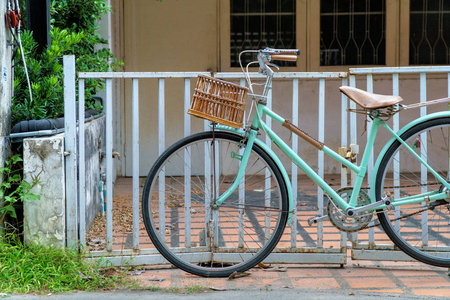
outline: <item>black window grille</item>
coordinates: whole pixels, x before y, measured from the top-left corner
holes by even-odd
[[[348,65],[385,65],[386,57],[385,0],[321,0],[320,13],[320,24],[321,28],[320,47],[320,66]]]
[[[410,0],[410,36],[409,59],[410,65],[436,65],[449,64],[450,60],[450,1],[446,0]]]
[[[231,32],[230,36],[231,58],[231,67],[239,67],[239,53],[244,50],[256,50],[268,47],[284,49],[296,48],[296,24],[295,20],[296,4],[296,0],[231,0],[231,15],[230,26]],[[253,55],[246,53],[243,57],[243,63],[249,62],[255,59]],[[296,66],[295,62],[279,63],[279,65],[283,65]]]

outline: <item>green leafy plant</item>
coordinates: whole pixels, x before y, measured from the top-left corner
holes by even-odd
[[[88,291],[102,289],[109,289],[119,287],[123,288],[135,285],[132,280],[128,279],[125,272],[119,269],[107,268],[103,268],[98,261],[89,261],[85,259],[84,254],[74,250],[64,249],[54,249],[50,247],[35,244],[23,245],[19,240],[12,243],[0,243],[0,290],[4,293],[53,293],[83,290]]]
[[[26,75],[22,68],[15,74],[14,85],[15,94],[13,100],[12,111],[13,123],[26,120],[52,118],[56,118],[62,115],[64,111],[64,98],[62,77],[63,75],[63,68],[61,58],[64,53],[69,51],[73,48],[74,44],[79,43],[83,37],[85,33],[71,33],[63,29],[55,28],[51,31],[52,45],[45,50],[41,55],[34,55],[37,45],[32,36],[31,32],[27,31],[22,34],[22,42],[28,68],[33,96],[33,100],[30,99],[28,89]]]
[[[17,217],[16,211],[14,206],[17,202],[25,200],[39,200],[41,196],[29,192],[35,185],[39,183],[39,175],[33,178],[32,182],[30,183],[22,179],[22,168],[18,165],[23,161],[19,154],[15,154],[10,157],[7,157],[5,163],[5,167],[0,168],[0,173],[3,177],[3,180],[0,184],[0,224],[3,225],[6,217],[9,216],[12,218],[16,219]]]
[[[26,74],[20,52],[15,55],[15,63],[14,96],[12,100],[12,124],[27,120],[61,117],[64,112],[63,73],[62,56],[72,54],[76,56],[76,72],[97,72],[118,70],[123,64],[116,59],[108,48],[102,48],[107,42],[99,36],[97,24],[103,14],[107,13],[109,9],[104,0],[51,0],[51,44],[40,54],[36,52],[37,44],[34,39],[32,32],[24,30],[21,36],[22,45],[30,79],[33,99],[30,99]],[[103,89],[103,82],[99,80],[86,80],[85,84],[86,98],[89,107],[89,98],[96,94],[97,90]],[[21,0],[21,8],[26,7],[26,0]]]

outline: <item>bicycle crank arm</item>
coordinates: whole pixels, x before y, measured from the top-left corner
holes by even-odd
[[[383,195],[381,199],[381,200],[378,201],[370,204],[355,208],[348,208],[346,212],[347,214],[347,216],[352,217],[356,215],[357,213],[375,209],[376,208],[385,204],[388,209],[392,209],[391,202],[387,196],[385,195]]]
[[[322,216],[318,215],[318,216],[310,218],[307,221],[309,226],[313,226],[311,225],[316,224],[321,220],[328,220],[328,215],[324,215]]]

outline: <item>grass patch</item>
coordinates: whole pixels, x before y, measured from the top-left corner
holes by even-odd
[[[118,269],[111,268],[107,269],[101,267],[98,262],[88,261],[78,252],[65,249],[54,249],[49,247],[37,245],[23,245],[18,242],[11,243],[0,243],[0,290],[4,293],[55,293],[73,291],[91,291],[95,290],[128,287],[125,271]]]
[[[191,285],[189,285],[184,287],[184,288],[188,294],[195,293],[203,293],[212,290],[208,287],[205,287],[201,285],[195,284]]]
[[[143,289],[153,292],[161,291],[163,289],[160,287],[152,286],[148,286]]]
[[[192,285],[188,285],[181,287],[175,287],[163,288],[158,291],[163,291],[169,293],[186,294],[203,293],[211,291],[211,287],[206,287],[198,284],[194,284]]]

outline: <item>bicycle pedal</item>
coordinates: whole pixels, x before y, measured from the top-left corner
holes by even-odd
[[[319,215],[308,219],[307,221],[309,226],[313,226],[311,225],[316,224],[321,220],[323,220],[328,219],[328,215],[325,215],[321,216]]]

